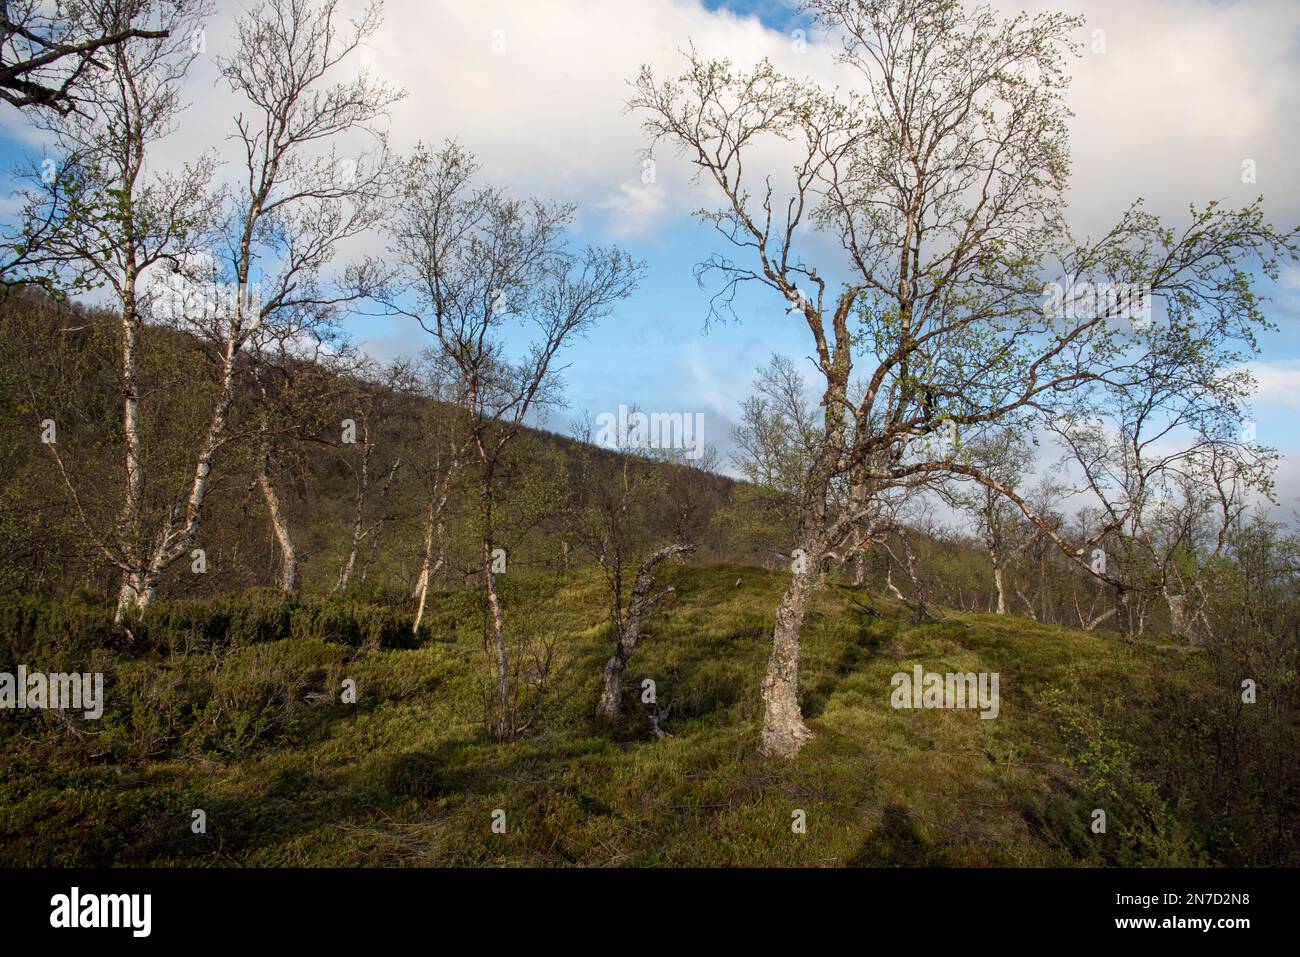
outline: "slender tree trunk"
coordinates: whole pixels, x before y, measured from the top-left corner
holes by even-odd
[[[636,575],[626,613],[621,609],[621,573],[615,579],[611,619],[616,631],[616,646],[604,668],[602,693],[597,709],[598,714],[614,718],[621,712],[623,676],[627,664],[641,641],[641,624],[647,611],[672,589],[667,589],[657,595],[649,594],[654,585],[653,573],[656,566],[675,555],[691,551],[695,546],[677,543],[657,550],[642,561]]]
[[[360,581],[363,586],[366,582],[370,571],[377,559],[381,545],[383,531],[388,519],[384,507],[396,475],[401,465],[401,457],[394,462],[381,489],[379,499],[380,513],[371,527],[365,534],[370,536],[370,552],[361,568]]]
[[[340,594],[346,592],[354,569],[362,535],[361,519],[359,515],[354,525],[348,556],[340,573],[340,577],[334,589],[335,593]]]
[[[899,535],[904,551],[907,571],[913,587],[917,605],[917,621],[935,617],[928,611],[928,591],[920,576],[918,560],[907,535],[900,527]]]
[[[126,546],[127,561],[135,566],[135,570],[124,576],[116,605],[114,622],[120,624],[129,609],[135,606],[139,593],[142,575],[141,537],[143,516],[144,473],[142,463],[142,443],[137,376],[139,321],[135,291],[135,271],[132,258],[128,258],[124,277],[121,327],[122,337],[122,367],[123,423],[126,448],[125,459],[125,491],[120,523],[120,535]]]
[[[496,705],[495,730],[498,737],[503,739],[509,736],[512,730],[509,703],[509,673],[503,609],[492,569],[492,539],[486,534],[483,543],[483,566],[488,617],[488,635],[491,645],[489,652],[493,657],[496,685]]]
[[[298,588],[298,557],[281,501],[270,475],[270,460],[271,452],[269,443],[263,442],[259,458],[258,479],[281,556],[281,564],[277,585],[282,592],[291,593]]]
[[[503,609],[493,570],[493,514],[492,493],[493,469],[490,461],[485,468],[480,494],[480,505],[482,536],[482,548],[481,557],[484,580],[486,610],[485,633],[491,676],[495,681],[495,713],[492,723],[495,736],[503,740],[513,732],[510,708],[510,681]]]
[[[366,444],[362,456],[361,473],[355,503],[353,528],[348,556],[340,573],[339,579],[335,587],[336,594],[345,592],[350,582],[363,536],[364,522],[364,506],[368,485],[368,463],[371,450],[368,439],[368,423],[367,434],[364,440]]]
[[[427,600],[431,579],[442,567],[445,561],[440,554],[437,559],[431,564],[427,557],[422,565],[420,577],[417,585],[418,603],[413,625],[413,634],[417,636],[426,610]]]
[[[1007,613],[1005,593],[1004,573],[996,547],[990,546],[989,552],[993,567],[993,574],[997,599],[996,614],[1003,615]]]
[[[1038,620],[1038,614],[1033,603],[1024,593],[1023,589],[1017,584],[1015,588],[1017,595],[1025,606],[1027,615],[1033,620]]]
[[[362,542],[369,536],[374,536],[369,557],[363,567],[361,577],[363,584],[376,557],[380,533],[385,520],[382,514],[368,530],[365,526],[365,509],[369,486],[369,461],[374,448],[369,439],[369,425],[367,420],[365,428],[363,453],[355,503],[353,528],[349,552],[334,591],[341,594],[347,591],[353,575]],[[399,457],[390,469],[379,496],[381,505],[385,502],[401,462]]]
[[[885,583],[886,587],[893,596],[899,600],[905,602],[907,601],[906,597],[892,581],[892,566],[887,566],[886,573],[886,579]]]
[[[442,544],[444,540],[444,526],[442,517],[448,500],[456,461],[453,457],[450,470],[430,497],[426,520],[421,569],[416,588],[417,608],[413,626],[413,634],[417,636],[425,612],[427,599],[433,575],[443,566]],[[439,552],[435,561],[435,546]]]
[[[130,608],[141,615],[152,602],[163,572],[193,544],[200,528],[214,460],[220,446],[233,396],[234,375],[239,345],[236,334],[232,333],[226,344],[221,381],[221,390],[213,410],[196,462],[189,493],[183,513],[175,513],[160,533],[148,560],[140,571],[129,577],[119,596],[118,621]]]
[[[434,503],[432,497],[429,505],[422,550],[421,568],[414,593],[417,598],[417,608],[412,632],[418,635],[419,627],[424,614],[430,582],[434,570],[433,561],[435,526]]]
[[[132,561],[138,559],[138,549],[140,545],[144,484],[142,460],[142,443],[137,376],[138,318],[135,314],[135,301],[133,291],[129,291],[123,304],[122,335],[123,422],[126,447],[126,493],[122,518],[124,538],[130,543]],[[134,280],[128,275],[125,285],[128,290],[133,290]]]

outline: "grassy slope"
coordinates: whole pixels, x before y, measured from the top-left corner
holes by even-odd
[[[1066,631],[1011,617],[960,614],[938,623],[912,624],[899,606],[871,597],[882,618],[864,614],[846,589],[821,593],[806,624],[801,679],[814,740],[791,764],[757,757],[758,692],[782,576],[745,567],[682,568],[671,570],[676,588],[630,666],[629,693],[648,675],[656,680],[661,702],[673,701],[667,740],[599,727],[590,716],[610,641],[600,580],[591,572],[525,583],[511,595],[511,627],[558,635],[558,663],[546,709],[531,732],[508,745],[486,741],[481,732],[482,641],[473,594],[443,595],[432,614],[432,641],[410,650],[366,650],[291,638],[237,649],[211,668],[234,709],[270,675],[293,683],[306,674],[329,695],[312,696],[278,740],[230,753],[155,755],[123,763],[76,759],[62,746],[0,739],[0,863],[240,863],[248,865],[533,864],[632,865],[1033,865],[1108,862],[1106,844],[1130,840],[1113,814],[1110,835],[1090,834],[1088,812],[1096,805],[1066,758],[1081,745],[1067,740],[1079,714],[1094,714],[1118,698],[1139,716],[1157,681],[1177,672],[1184,656],[1148,644]],[[982,721],[976,711],[896,711],[889,706],[890,676],[917,663],[932,671],[999,671],[1002,714]],[[119,664],[118,688],[133,687],[137,725],[187,679],[184,658],[151,657]],[[355,707],[334,703],[342,677],[356,679],[361,699]],[[190,834],[190,808],[207,811],[208,834]],[[494,808],[507,811],[507,834],[490,832]],[[791,833],[793,810],[807,813],[807,834]]]

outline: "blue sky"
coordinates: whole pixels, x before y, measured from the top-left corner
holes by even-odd
[[[704,0],[702,5],[709,11],[728,11],[741,16],[755,17],[767,28],[774,31],[788,33],[794,30],[808,27],[810,18],[800,10],[797,3],[786,2],[786,0]]]
[[[385,29],[361,54],[370,68],[409,93],[392,115],[392,140],[397,149],[453,136],[479,155],[485,177],[516,192],[575,202],[581,207],[575,242],[618,243],[648,264],[646,278],[634,298],[564,355],[569,409],[552,414],[546,426],[564,432],[572,415],[635,404],[647,410],[705,412],[706,438],[723,450],[756,369],[775,351],[800,360],[810,352],[806,328],[767,293],[742,299],[742,322],[703,328],[712,288],[699,289],[691,273],[695,264],[723,245],[689,213],[715,198],[690,182],[691,168],[674,156],[659,154],[656,183],[643,184],[637,151],[645,142],[636,117],[626,114],[627,84],[643,61],[666,73],[681,63],[678,51],[692,40],[703,52],[749,63],[767,55],[782,69],[831,83],[843,80],[831,63],[832,46],[816,36],[794,37],[809,24],[785,0],[642,0],[629,5],[582,0],[489,0],[475,4],[387,0]],[[1300,6],[1282,2],[1225,3],[1208,0],[1099,0],[1060,5],[1088,18],[1078,40],[1093,47],[1099,30],[1104,42],[1077,61],[1071,94],[1074,170],[1070,217],[1080,232],[1096,232],[1117,217],[1129,200],[1143,195],[1157,212],[1176,219],[1189,202],[1220,198],[1240,205],[1263,193],[1269,218],[1278,226],[1300,223],[1300,134]],[[1293,265],[1274,289],[1269,314],[1282,329],[1265,337],[1258,371],[1264,388],[1256,405],[1259,439],[1289,454],[1279,484],[1292,509],[1300,511],[1300,429],[1300,272]],[[221,152],[234,105],[216,84],[213,60],[233,38],[230,7],[208,24],[207,55],[192,71],[189,112],[161,152],[161,162],[178,162],[207,145]],[[386,358],[419,350],[424,336],[412,322],[356,317],[350,331],[376,356]],[[12,109],[0,116],[0,165],[10,168],[23,156],[41,155],[41,146]],[[1257,161],[1258,182],[1241,183],[1242,159]],[[363,251],[383,251],[378,239]]]

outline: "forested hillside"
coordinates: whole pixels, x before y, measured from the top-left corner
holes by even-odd
[[[1050,552],[1003,569],[1026,608],[997,615],[992,566],[976,541],[909,529],[910,564],[898,546],[873,553],[858,584],[851,563],[831,571],[806,628],[801,707],[819,735],[794,766],[774,770],[754,755],[759,682],[789,534],[788,505],[778,492],[651,456],[615,453],[547,432],[525,431],[505,468],[501,541],[509,543],[501,593],[517,633],[511,704],[519,727],[509,743],[492,742],[492,700],[483,669],[481,593],[474,587],[473,495],[465,482],[453,487],[441,520],[444,554],[419,628],[414,622],[430,486],[423,439],[458,412],[408,377],[363,379],[303,366],[292,377],[305,394],[300,420],[277,435],[273,474],[301,568],[295,588],[280,589],[281,552],[257,480],[257,431],[228,448],[227,479],[209,499],[202,574],[182,563],[143,616],[113,623],[114,576],[87,539],[78,512],[97,505],[60,492],[58,465],[41,442],[33,408],[59,410],[61,458],[82,487],[110,491],[117,462],[95,443],[115,401],[113,369],[103,350],[112,318],[30,292],[5,300],[5,362],[3,659],[107,674],[106,713],[96,722],[26,712],[5,720],[0,844],[6,864],[855,864],[859,865],[1296,864],[1293,821],[1300,795],[1293,650],[1297,617],[1293,542],[1263,522],[1244,528],[1218,573],[1211,634],[1194,645],[1149,625],[1146,636],[1077,631],[1080,593],[1096,609],[1107,597]],[[664,566],[655,586],[673,588],[647,615],[619,714],[598,718],[601,669],[632,596],[636,563],[663,543],[695,542],[686,567]],[[999,720],[959,711],[941,719],[890,707],[890,676],[918,666],[1001,676]],[[144,388],[162,397],[178,368],[202,377],[202,352],[183,336],[150,330]],[[163,468],[183,459],[194,432],[179,418],[150,423]],[[1242,707],[1239,686],[1249,676],[1268,694],[1266,706]],[[1094,807],[1118,807],[1104,836],[1086,828]],[[232,420],[255,416],[252,392],[243,388]],[[361,440],[341,442],[338,422],[356,417]],[[205,811],[207,832],[191,833],[190,809]],[[489,828],[497,808],[512,825],[504,836]],[[342,580],[358,526],[362,532],[349,578]],[[802,811],[808,831],[791,832],[791,815]],[[356,701],[343,703],[344,680],[354,681]]]
[[[203,528],[204,572],[179,564],[162,585],[166,597],[211,596],[282,585],[285,559],[258,476],[263,464],[299,567],[292,593],[309,600],[347,592],[417,594],[431,506],[440,497],[448,466],[442,437],[454,432],[459,410],[441,396],[436,370],[419,361],[382,370],[355,360],[340,371],[309,363],[293,364],[274,385],[279,419],[264,456],[254,373],[248,370],[233,408],[234,437],[223,449],[222,478],[210,498]],[[14,332],[0,349],[4,403],[1,520],[8,547],[0,557],[0,582],[7,591],[56,597],[114,594],[120,573],[99,550],[94,530],[111,525],[121,471],[113,425],[118,400],[113,317],[30,290],[10,292],[0,304],[0,317]],[[502,540],[511,576],[555,572],[597,563],[615,547],[625,564],[675,540],[694,544],[694,563],[737,563],[775,570],[788,565],[794,522],[792,496],[777,483],[726,478],[715,450],[696,460],[671,451],[617,451],[596,446],[589,426],[557,432],[525,428],[502,473]],[[1136,570],[1125,595],[1080,571],[1030,525],[999,509],[990,518],[975,509],[965,530],[922,509],[908,531],[830,569],[831,579],[966,612],[998,611],[1000,577],[1005,611],[1064,627],[1167,635],[1171,624],[1161,591]],[[1184,639],[1247,627],[1274,634],[1296,633],[1297,539],[1286,527],[1256,515],[1237,527],[1201,588],[1206,619]],[[150,419],[150,485],[156,510],[170,509],[185,480],[199,431],[184,418],[185,396],[204,386],[204,351],[185,334],[149,329],[141,375],[157,411]],[[435,543],[445,556],[432,579],[437,590],[458,590],[479,573],[473,474],[461,469],[450,484]],[[1171,554],[1172,563],[1201,574],[1196,528],[1188,526],[1187,555]],[[57,415],[59,458],[42,439],[41,419]],[[1063,535],[1083,543],[1084,530],[1061,513],[1052,518]],[[992,563],[987,538],[993,532],[1004,546],[998,568]],[[556,409],[553,424],[581,418],[580,410]],[[346,421],[357,426],[346,442]],[[70,486],[91,492],[74,498]]]
[[[13,196],[0,212],[0,865],[1300,865],[1300,520],[1278,489],[1293,479],[1299,233],[1291,167],[1266,158],[1293,84],[1243,78],[1262,34],[1213,19],[1252,52],[1236,70],[1207,71],[1264,103],[1130,80],[1162,59],[1151,28],[1115,38],[1070,12],[1013,13],[954,0],[816,0],[735,11],[750,0],[668,0],[598,28],[607,5],[506,3],[465,31],[460,5],[342,0],[108,0],[60,5],[24,0],[0,7],[0,116]],[[1152,126],[1180,100],[1186,129],[1248,130],[1166,170],[1143,167],[1138,131],[1094,124],[1079,177],[1070,143],[1078,107],[1132,99]],[[75,926],[76,885],[50,927]],[[631,42],[606,62],[584,46]],[[1115,178],[1100,153],[1133,162]]]

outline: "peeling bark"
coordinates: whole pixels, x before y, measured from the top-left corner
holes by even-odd
[[[773,647],[762,686],[764,709],[761,750],[765,754],[792,759],[813,735],[803,722],[798,697],[798,672],[801,628],[809,601],[820,584],[820,551],[815,556],[809,553],[806,567],[801,571],[793,572],[777,609],[773,637]]]

